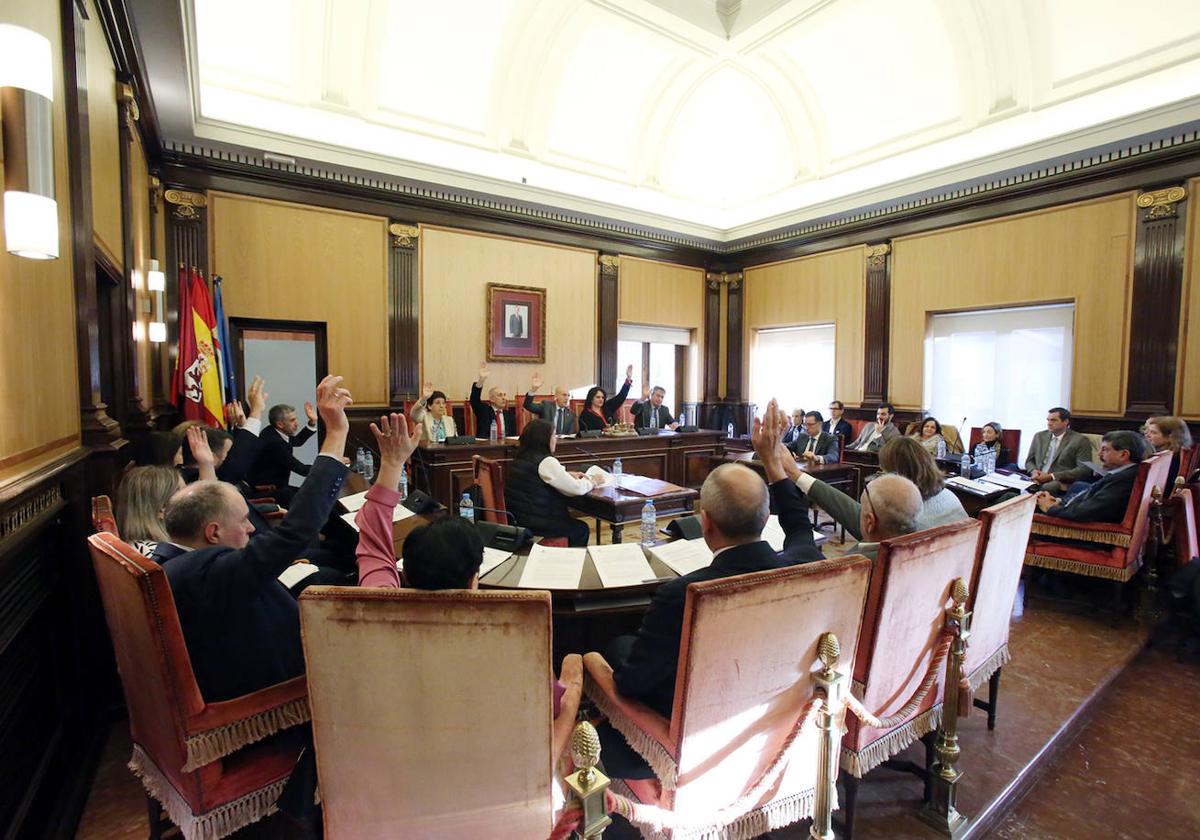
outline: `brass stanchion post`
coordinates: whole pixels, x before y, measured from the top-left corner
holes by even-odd
[[[597,732],[588,721],[580,721],[574,728],[570,741],[571,760],[577,770],[564,779],[583,809],[583,816],[577,836],[586,840],[593,840],[602,836],[604,829],[612,822],[605,809],[605,793],[611,781],[595,767],[599,760],[600,744]]]
[[[960,755],[957,733],[959,686],[966,647],[969,638],[970,615],[965,606],[968,596],[968,588],[963,579],[957,577],[952,586],[951,595],[954,605],[946,612],[946,626],[953,635],[947,666],[942,715],[935,750],[936,757],[931,776],[931,799],[921,808],[920,818],[947,837],[958,839],[965,831],[970,820],[956,809],[957,786],[962,774],[955,767]]]
[[[832,817],[833,804],[836,797],[836,784],[839,766],[840,725],[845,711],[844,695],[846,676],[835,670],[840,656],[840,645],[836,635],[828,632],[821,637],[817,652],[824,669],[814,678],[818,688],[824,695],[824,705],[818,714],[817,725],[819,732],[819,752],[813,818],[809,836],[815,840],[833,840]]]

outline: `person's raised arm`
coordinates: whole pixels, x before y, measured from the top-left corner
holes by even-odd
[[[433,382],[429,381],[423,382],[421,399],[414,403],[410,415],[413,421],[418,423],[422,422],[427,408],[429,400],[434,390]]]
[[[490,374],[487,364],[484,361],[479,368],[478,377],[474,384],[478,389],[482,390],[483,387]]]
[[[766,473],[768,485],[787,477],[780,454],[780,442],[787,423],[774,398],[769,402],[763,417],[754,420],[751,436],[752,443]]]
[[[380,416],[379,424],[371,423],[370,428],[382,458],[377,481],[368,492],[363,506],[356,516],[359,536],[356,554],[360,585],[398,588],[400,584],[399,576],[396,568],[392,538],[392,517],[395,506],[400,500],[398,489],[405,464],[416,447],[416,440],[409,435],[407,421],[401,414]]]
[[[326,434],[318,455],[326,455],[340,461],[343,457],[349,430],[349,423],[345,411],[353,402],[350,392],[341,386],[343,376],[326,376],[318,386],[318,401],[316,409],[326,426]]]
[[[204,426],[194,425],[185,430],[189,449],[198,469],[200,480],[216,480],[215,459],[208,442]]]

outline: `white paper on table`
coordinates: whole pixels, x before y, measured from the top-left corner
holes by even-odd
[[[678,540],[649,548],[651,554],[681,576],[711,564],[714,555],[702,538],[693,540]]]
[[[615,484],[615,476],[596,465],[588,467],[584,474],[588,477],[599,476],[601,480],[597,486],[603,487]]]
[[[397,504],[393,510],[392,521],[397,522],[415,515],[415,513],[401,504]],[[359,512],[355,510],[345,514],[342,514],[340,518],[349,525],[356,531],[360,530],[356,523],[356,518]]]
[[[534,545],[527,558],[518,586],[523,588],[546,589],[578,589],[587,550],[583,548],[546,548],[539,543]]]
[[[979,481],[985,482],[1008,488],[1014,489],[1022,491],[1032,486],[1035,482],[1016,475],[1009,475],[997,472],[993,472],[981,477]]]
[[[319,571],[319,567],[310,563],[301,563],[297,562],[292,564],[280,574],[277,578],[285,587],[290,588],[302,580]]]
[[[648,563],[641,545],[636,543],[621,543],[617,544],[590,546],[588,550],[602,583],[606,588],[641,584],[657,578]]]
[[[360,530],[356,523],[357,510],[352,512],[340,515],[340,518],[356,531],[356,532]]]
[[[483,558],[479,573],[481,577],[497,567],[511,557],[512,553],[503,550],[485,546],[483,550]]]
[[[347,511],[355,512],[362,508],[366,500],[367,491],[366,491],[345,496],[339,499],[340,503],[345,507]]]
[[[997,485],[981,483],[977,481],[965,478],[961,476],[953,476],[945,480],[946,484],[959,487],[971,493],[982,496],[986,496],[998,491]]]

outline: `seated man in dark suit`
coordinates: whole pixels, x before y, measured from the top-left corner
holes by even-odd
[[[515,409],[508,406],[508,397],[503,388],[491,387],[488,392],[488,404],[482,401],[482,388],[489,375],[488,364],[484,363],[480,366],[478,379],[473,383],[469,399],[475,420],[475,435],[477,439],[489,439],[491,424],[495,421],[497,425],[497,434],[499,439],[517,435],[517,427]]]
[[[793,409],[791,416],[791,421],[782,438],[783,445],[790,445],[805,434],[804,425],[804,417],[806,412],[802,409]]]
[[[307,401],[304,406],[308,422],[304,429],[300,429],[294,406],[279,404],[272,407],[268,413],[269,426],[260,433],[261,447],[250,473],[250,483],[257,486],[272,485],[276,487],[275,496],[285,506],[296,492],[290,486],[290,476],[293,472],[303,476],[308,474],[310,466],[298,460],[293,453],[294,448],[302,445],[317,431],[317,415],[311,403]]]
[[[1144,439],[1133,431],[1119,430],[1104,434],[1099,450],[1100,463],[1109,471],[1084,491],[1065,501],[1044,490],[1037,494],[1037,504],[1040,511],[1048,515],[1077,522],[1120,522],[1124,517],[1138,470],[1138,465],[1149,454]]]
[[[687,589],[690,583],[777,568],[824,558],[813,542],[806,501],[784,471],[783,459],[792,460],[780,441],[788,420],[772,399],[762,420],[755,419],[752,440],[770,481],[769,489],[755,472],[740,464],[725,464],[710,472],[701,489],[701,523],[706,544],[715,553],[711,565],[662,584],[656,591],[636,637],[616,637],[606,652],[606,658],[613,668],[616,687],[621,694],[640,700],[665,717],[671,717]],[[652,778],[652,771],[615,730],[606,724],[599,728],[606,770],[621,778]],[[785,534],[784,550],[777,554],[761,536],[773,501]]]
[[[816,411],[809,411],[804,416],[803,433],[786,446],[795,456],[817,464],[837,463],[839,459],[839,445],[837,439],[831,434],[822,430],[822,415]]]
[[[352,402],[349,391],[340,387],[341,377],[329,376],[318,387],[318,407],[328,429],[321,451],[283,521],[268,533],[250,540],[253,531],[246,502],[231,484],[201,480],[179,491],[168,503],[164,516],[170,542],[160,542],[153,557],[164,569],[174,597],[184,637],[198,686],[206,702],[216,702],[247,694],[304,673],[297,603],[276,577],[306,553],[336,502],[347,469],[341,460],[349,428],[344,408]]]
[[[250,411],[246,414],[240,401],[233,401],[226,406],[226,415],[232,437],[232,443],[223,456],[215,450],[217,479],[236,484],[247,479],[256,462],[264,440],[260,436],[262,429],[262,415],[265,410],[268,395],[264,389],[265,383],[261,377],[256,376],[247,390],[246,398]]]
[[[829,406],[830,418],[822,424],[822,429],[836,436],[840,435],[847,444],[853,439],[852,425],[844,417],[844,404],[839,400],[832,400]]]
[[[631,407],[635,428],[668,429],[674,430],[679,425],[674,419],[669,409],[663,405],[666,390],[658,385],[644,393],[641,400],[636,401]]]
[[[560,385],[554,388],[554,399],[535,403],[532,396],[542,387],[542,379],[539,372],[534,372],[532,379],[530,391],[526,393],[523,403],[524,409],[552,425],[556,435],[569,435],[578,433],[578,418],[570,407],[570,395],[568,389]]]

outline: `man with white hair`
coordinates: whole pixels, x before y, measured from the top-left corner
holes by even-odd
[[[707,476],[701,491],[701,522],[704,540],[714,554],[711,565],[662,584],[655,594],[637,635],[617,637],[609,647],[605,656],[614,669],[614,681],[620,694],[640,700],[667,718],[671,716],[687,589],[690,583],[782,567],[824,558],[813,540],[807,505],[793,482],[785,477],[780,459],[792,460],[779,442],[788,421],[772,399],[764,420],[755,419],[752,440],[772,482],[769,488],[757,473],[741,464],[723,464]],[[650,770],[616,731],[607,726],[600,728],[606,767],[625,778],[649,777]],[[776,552],[761,536],[773,500],[786,539],[783,552]]]
[[[517,434],[517,427],[515,409],[509,406],[507,392],[499,386],[493,386],[488,391],[488,402],[484,403],[482,399],[483,387],[490,374],[486,361],[480,365],[478,378],[472,385],[469,401],[475,419],[477,439],[489,439],[492,422],[496,422],[498,438],[502,439]]]

